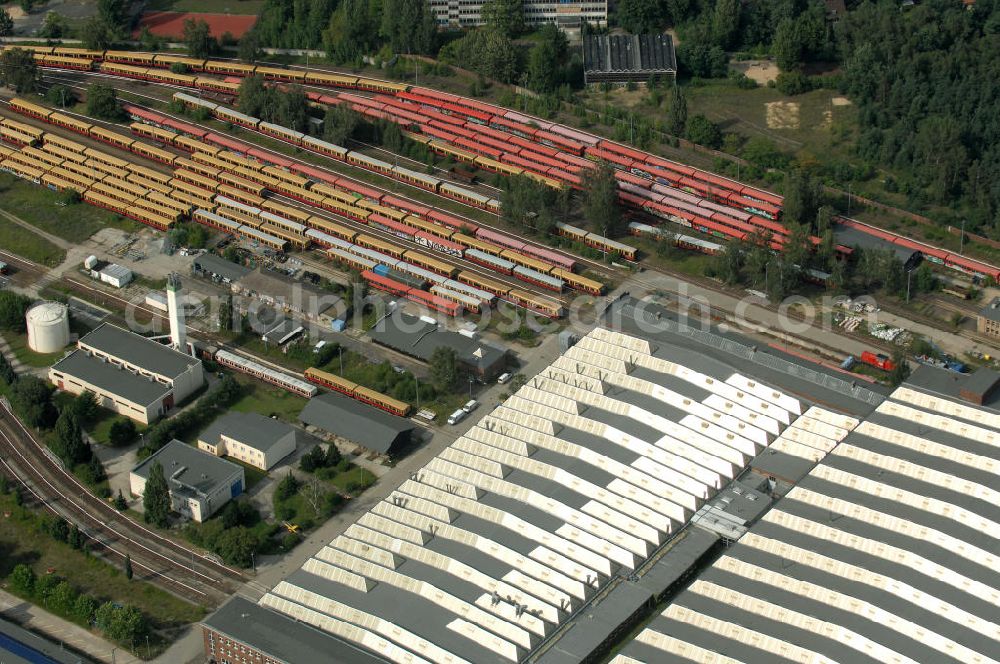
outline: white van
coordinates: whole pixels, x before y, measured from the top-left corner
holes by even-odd
[[[505,384],[511,380],[513,374],[509,373],[504,373],[498,377],[497,382],[499,384]]]
[[[467,402],[462,408],[463,411],[468,414],[470,413],[478,407],[479,403],[477,400],[474,399]]]
[[[462,421],[467,415],[467,411],[460,409],[452,413],[448,418],[447,423],[450,425],[455,425]]]

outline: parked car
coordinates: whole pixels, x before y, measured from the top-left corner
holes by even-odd
[[[472,399],[465,404],[462,409],[466,414],[470,413],[478,407],[479,403],[476,399]]]
[[[448,418],[447,423],[450,425],[455,425],[462,421],[466,417],[468,413],[463,409],[459,409],[452,413]]]
[[[505,384],[512,379],[512,374],[508,372],[499,376],[497,380],[498,384]]]

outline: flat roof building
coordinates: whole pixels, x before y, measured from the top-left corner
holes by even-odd
[[[197,522],[206,520],[227,503],[241,494],[245,485],[245,476],[243,468],[237,464],[216,457],[178,440],[172,440],[162,448],[140,463],[130,473],[130,493],[142,497],[152,464],[157,463],[161,465],[169,487],[172,509],[180,514]]]
[[[977,332],[986,336],[994,338],[1000,338],[1000,297],[994,297],[986,306],[981,309],[977,315]]]
[[[675,52],[670,34],[626,35],[588,34],[584,40],[584,78],[587,85],[602,83],[646,83],[652,78],[671,80],[676,78],[677,68]]]
[[[405,448],[410,442],[414,425],[408,419],[394,415],[354,399],[330,392],[319,394],[311,399],[299,415],[299,420],[304,424],[357,444],[369,450],[385,455],[391,455]]]
[[[205,253],[196,257],[192,263],[192,273],[209,278],[221,283],[231,283],[239,280],[252,272],[249,268],[232,262],[211,253]]]
[[[294,428],[284,422],[255,413],[230,412],[218,418],[198,436],[198,448],[215,456],[228,456],[266,471],[296,450],[296,433]]]
[[[50,368],[48,378],[58,388],[74,394],[89,390],[95,394],[99,405],[144,424],[154,421],[191,395],[205,383],[201,361],[133,332],[105,323],[78,340],[78,348]]]
[[[487,381],[496,378],[508,368],[509,362],[507,351],[476,338],[463,335],[412,315],[396,312],[379,321],[368,333],[374,342],[428,363],[435,350],[442,346],[454,349],[461,368]]]

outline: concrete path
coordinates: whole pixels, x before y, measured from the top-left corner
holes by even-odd
[[[17,373],[24,373],[30,369],[21,363],[21,362],[14,353],[9,344],[4,337],[0,336],[0,352],[8,361]]]
[[[67,621],[0,589],[0,615],[36,633],[44,635],[56,644],[64,644],[96,661],[112,664],[137,664],[141,661],[126,650],[112,644],[86,629]]]

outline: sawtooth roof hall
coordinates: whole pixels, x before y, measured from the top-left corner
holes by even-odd
[[[544,664],[584,661],[678,579],[720,539],[710,523],[725,521],[725,532],[741,532],[739,516],[704,512],[752,460],[780,437],[831,449],[858,421],[808,404],[787,393],[687,351],[598,327],[374,507],[261,598],[259,607],[310,626],[334,641],[347,642],[393,662],[518,662],[531,654]],[[204,625],[213,649],[235,642],[270,657],[296,664],[296,653],[273,642],[256,644],[252,626],[242,630],[209,618]],[[707,527],[685,525],[694,517]],[[761,503],[770,498],[753,490]]]

